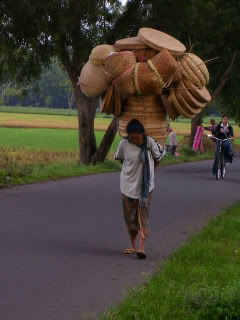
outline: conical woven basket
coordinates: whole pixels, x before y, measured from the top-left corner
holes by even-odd
[[[162,95],[161,94],[161,99],[164,107],[168,115],[173,121],[179,117],[180,115],[180,114],[174,106],[172,100],[172,99],[169,95],[168,99],[166,96]]]
[[[134,67],[136,66],[133,66],[123,73],[113,81],[113,84],[116,89],[120,94],[123,99],[126,99],[128,96],[137,94],[136,93],[136,88],[134,82]]]
[[[143,96],[145,97],[133,96],[128,98],[123,106],[123,111],[119,119],[119,129],[121,136],[126,136],[126,127],[129,121],[134,118],[138,119],[143,125],[148,136],[151,136],[160,142],[160,144],[165,145],[165,141],[168,134],[168,123],[165,109],[164,108],[160,96],[155,95]]]
[[[115,110],[114,105],[114,90],[113,86],[109,86],[107,90],[105,92],[100,98],[100,112],[103,113],[110,115],[110,114],[114,114]]]
[[[134,81],[137,93],[140,95],[161,95],[162,91],[162,88],[158,78],[151,68],[150,67],[148,63],[137,63],[134,70]]]
[[[125,51],[121,52],[117,52],[112,54],[106,58],[104,68],[105,72],[113,79],[117,78],[119,76],[124,72],[136,64],[136,58],[134,52],[130,51]]]
[[[182,79],[185,85],[185,86],[192,95],[197,99],[202,102],[203,102],[207,103],[211,101],[211,96],[209,92],[206,88],[207,87],[200,88],[196,87],[193,83],[185,78]]]
[[[186,78],[199,88],[205,87],[208,84],[209,80],[209,73],[205,63],[197,56],[191,53],[187,53],[182,57],[180,61],[181,71],[184,77]]]
[[[201,103],[201,107],[194,106],[194,107],[188,103],[188,101],[184,98],[183,93],[183,91],[178,89],[179,88],[176,88],[174,89],[176,98],[184,111],[188,114],[195,116],[196,115],[200,113],[202,109],[206,106],[206,103]]]
[[[195,115],[190,112],[188,112],[185,110],[185,106],[184,104],[182,105],[178,100],[176,96],[174,88],[171,88],[170,91],[170,97],[172,100],[172,102],[174,106],[176,109],[180,114],[181,115],[187,118],[193,118]]]
[[[181,81],[176,82],[175,85],[175,94],[176,92],[176,91],[180,91],[180,92],[182,96],[185,100],[191,107],[196,109],[203,108],[206,106],[206,102],[202,102],[193,95],[187,87],[186,87],[184,82],[180,80]]]
[[[149,61],[151,62],[150,66],[153,65],[159,75],[162,80],[163,84],[163,87],[167,87],[173,82],[178,81],[182,77],[178,63],[170,53],[166,50],[163,50],[155,56]]]
[[[105,61],[105,60],[109,54],[115,51],[114,47],[110,45],[105,44],[103,45],[99,45],[94,48],[91,53],[89,57],[89,59],[93,64],[98,65],[104,65]]]
[[[88,97],[92,97],[101,96],[108,87],[110,82],[103,69],[101,66],[97,66],[88,61],[84,66],[82,69],[79,80],[79,83],[81,87],[82,92]]]

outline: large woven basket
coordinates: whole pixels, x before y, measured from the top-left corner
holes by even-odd
[[[148,63],[137,63],[134,70],[134,81],[137,93],[140,95],[161,95],[162,91],[162,88],[158,78],[151,68],[150,67]]]
[[[139,120],[143,125],[145,129],[146,134],[153,137],[161,143],[159,144],[165,145],[165,141],[168,134],[168,124],[166,112],[163,106],[160,96],[155,95],[143,96],[145,97],[133,96],[128,98],[123,106],[123,111],[119,119],[119,129],[121,136],[126,136],[126,127],[129,121],[135,118]]]
[[[133,51],[124,51],[122,52],[117,52],[112,54],[106,58],[104,68],[105,72],[113,79],[117,78],[119,76],[124,72],[136,64],[136,57]]]
[[[173,82],[177,81],[181,78],[181,74],[178,63],[170,53],[166,50],[163,50],[155,56],[150,60],[148,62],[150,66],[157,75],[162,83],[162,87],[167,87]]]
[[[205,63],[197,56],[191,53],[187,53],[182,57],[180,61],[181,71],[184,77],[186,78],[199,88],[205,87],[208,84],[209,80],[209,73]]]
[[[145,49],[140,49],[134,50],[135,55],[136,57],[136,61],[139,62],[146,62],[150,59],[151,59],[160,52],[156,50],[151,48],[147,48]]]
[[[114,47],[110,45],[105,44],[103,45],[99,45],[94,48],[93,49],[89,57],[89,59],[93,64],[98,65],[104,65],[105,60],[109,54],[115,51]]]
[[[137,94],[136,93],[136,88],[134,82],[134,70],[135,66],[133,66],[123,73],[113,81],[113,84],[116,89],[120,94],[123,99],[126,99],[128,96]]]
[[[79,80],[79,83],[81,87],[82,92],[88,97],[92,97],[101,96],[108,87],[110,82],[110,80],[104,71],[102,67],[103,66],[97,66],[88,61],[84,66],[82,69]]]
[[[186,49],[184,45],[178,40],[169,35],[158,30],[153,29],[149,28],[141,28],[138,33],[138,36],[139,40],[143,42],[150,47],[151,47],[159,51],[163,49],[166,49],[174,55],[182,55],[185,51]]]

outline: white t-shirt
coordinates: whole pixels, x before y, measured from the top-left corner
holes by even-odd
[[[120,188],[122,193],[127,196],[131,198],[139,199],[140,195],[142,181],[143,171],[143,163],[140,157],[141,148],[130,142],[126,138],[120,141],[115,157],[116,160],[122,160],[123,163],[120,180]],[[148,151],[150,170],[150,183],[149,192],[153,190],[154,186],[154,161],[160,161],[165,154],[165,150],[156,140],[149,136],[147,138]]]

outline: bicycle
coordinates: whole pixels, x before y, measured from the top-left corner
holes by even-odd
[[[208,137],[210,137],[220,142],[218,150],[216,150],[215,162],[214,164],[217,169],[215,175],[216,173],[216,180],[219,180],[221,175],[222,180],[223,179],[224,179],[226,171],[226,163],[224,158],[223,149],[223,142],[228,140],[230,139],[219,139],[211,135],[208,135]]]

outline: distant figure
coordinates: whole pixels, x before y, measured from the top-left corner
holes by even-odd
[[[198,123],[197,131],[195,137],[194,136],[193,150],[196,151],[200,151],[200,153],[204,153],[203,140],[202,141],[203,137],[204,127],[202,125],[202,120],[199,120]]]
[[[171,156],[176,156],[176,152],[177,144],[176,134],[170,126],[169,129],[169,144],[171,148]]]
[[[205,130],[211,131],[212,135],[214,136],[216,128],[217,128],[217,125],[214,119],[211,119],[210,122],[211,126],[207,127],[204,127]]]

